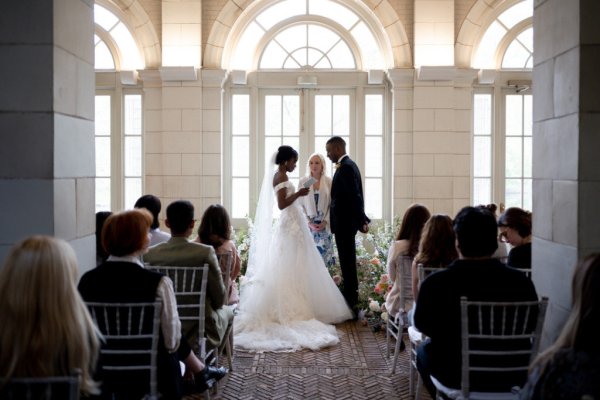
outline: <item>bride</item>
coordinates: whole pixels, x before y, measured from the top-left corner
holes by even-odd
[[[296,199],[309,193],[307,187],[296,190],[286,174],[295,170],[298,154],[291,146],[280,146],[266,169],[252,233],[246,281],[241,290],[239,314],[235,318],[235,342],[237,347],[256,352],[288,352],[305,348],[316,350],[339,343],[335,326],[331,325],[353,318],[352,314],[339,290],[333,281],[317,249]],[[273,226],[273,205],[275,197],[282,215]],[[275,163],[278,167],[274,174]]]

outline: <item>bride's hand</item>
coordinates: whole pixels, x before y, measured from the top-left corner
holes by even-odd
[[[297,191],[298,196],[304,196],[308,195],[309,191],[309,189],[303,187]]]

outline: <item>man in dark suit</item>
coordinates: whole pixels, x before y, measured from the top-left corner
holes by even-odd
[[[358,281],[356,267],[356,253],[355,236],[358,230],[364,233],[368,232],[370,219],[364,214],[364,202],[361,175],[357,165],[346,155],[346,143],[341,137],[335,136],[327,141],[326,146],[327,156],[336,166],[331,188],[330,222],[332,232],[335,236],[343,279],[343,294],[356,319],[357,315],[358,289]]]

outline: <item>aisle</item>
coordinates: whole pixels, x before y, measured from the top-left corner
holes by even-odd
[[[269,353],[257,354],[240,351],[236,351],[233,370],[220,386],[219,393],[211,395],[211,399],[381,399],[408,399],[408,351],[401,353],[395,375],[390,374],[389,362],[385,357],[385,332],[372,333],[370,329],[355,322],[346,322],[337,326],[341,341],[339,345],[316,352],[307,350],[293,353]]]

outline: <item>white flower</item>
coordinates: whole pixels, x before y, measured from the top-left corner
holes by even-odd
[[[388,320],[388,313],[386,312],[382,312],[381,317],[381,319],[385,322],[389,321]]]
[[[381,308],[379,304],[376,300],[371,300],[369,304],[369,309],[374,312],[380,312],[381,310]]]
[[[248,280],[245,275],[243,275],[239,277],[239,283],[240,287],[244,286],[247,282]]]

